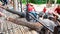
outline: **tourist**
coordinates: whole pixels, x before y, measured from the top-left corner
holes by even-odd
[[[60,6],[59,4],[55,10],[56,13],[60,14]]]
[[[37,18],[37,14],[35,9],[33,5],[29,3],[27,4],[28,8],[28,13],[32,15],[36,18]],[[30,16],[28,17],[30,18]],[[31,19],[29,19],[29,20],[30,20]]]
[[[45,12],[46,14],[46,10],[47,10],[45,6],[43,9],[44,14]]]

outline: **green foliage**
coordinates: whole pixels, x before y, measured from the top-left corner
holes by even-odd
[[[29,2],[37,4],[41,4],[46,3],[46,0],[29,0]]]
[[[57,0],[57,3],[60,4],[60,0]]]
[[[46,0],[28,0],[28,2],[36,4],[45,4],[46,2]],[[22,3],[26,4],[26,0],[22,0]],[[56,0],[58,1],[56,2],[60,4],[60,0]],[[53,4],[54,2],[55,1],[51,0],[52,2]]]
[[[22,0],[22,3],[26,4],[26,0]]]

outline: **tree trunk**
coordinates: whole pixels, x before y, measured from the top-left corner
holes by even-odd
[[[22,11],[22,0],[20,0],[20,5],[19,9],[21,6],[21,13]]]
[[[56,6],[57,0],[53,0],[56,2],[54,2],[54,6]]]
[[[11,18],[7,18],[7,20],[19,25],[21,25],[29,27],[29,28],[37,31],[40,32],[40,31],[42,27],[42,25],[41,24],[37,22],[37,23],[26,22],[19,20]]]
[[[13,0],[13,7],[15,11],[18,11],[18,1],[17,0]]]

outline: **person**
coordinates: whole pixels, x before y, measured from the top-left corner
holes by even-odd
[[[28,12],[32,14],[33,14],[36,19],[36,14],[35,9],[32,4],[30,7],[29,5]]]
[[[44,14],[45,13],[47,9],[46,8],[45,6],[43,9]]]
[[[30,6],[29,2],[26,6],[26,20],[29,21],[30,21],[30,20],[28,12],[28,6]]]
[[[54,16],[50,16],[49,19],[53,21],[55,21],[53,22],[57,25],[59,25],[60,20],[59,22],[58,20],[58,16],[54,14],[52,15]]]
[[[44,24],[46,24],[48,28],[53,29],[50,31],[53,31],[55,26],[58,26],[59,25],[59,21],[57,20],[58,18],[58,16],[54,14],[52,15],[54,16],[49,16],[49,18],[47,19],[45,19],[42,21],[46,23]],[[49,30],[48,29],[44,27],[45,29],[45,34],[48,34]]]
[[[28,5],[27,3],[28,7],[28,13],[32,14],[35,18],[37,18],[37,14],[35,9],[34,6],[29,3]]]
[[[60,14],[60,6],[59,4],[55,10],[56,13]]]
[[[52,6],[52,4],[49,0],[46,5],[48,8]]]

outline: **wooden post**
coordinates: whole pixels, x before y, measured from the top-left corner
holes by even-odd
[[[13,0],[13,9],[17,11],[18,11],[18,1],[17,0]]]

